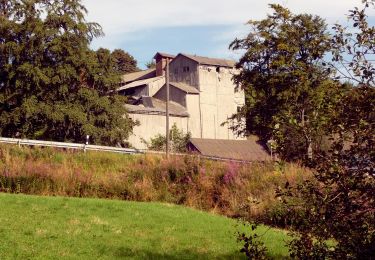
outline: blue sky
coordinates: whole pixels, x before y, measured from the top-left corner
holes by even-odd
[[[275,0],[270,2],[262,0],[135,0],[82,0],[88,11],[88,20],[97,22],[102,25],[106,35],[93,41],[92,46],[95,50],[99,47],[111,49],[121,48],[133,55],[137,60],[140,67],[144,69],[144,64],[150,61],[157,51],[165,52],[173,54],[182,53],[194,54],[213,57],[235,59],[241,54],[228,50],[228,46],[235,38],[244,36],[249,31],[245,23],[251,19],[255,20],[265,18],[270,11],[267,3],[278,3],[286,6],[296,13],[310,13],[319,15],[327,20],[330,25],[336,22],[345,22],[345,16],[352,7],[360,5],[361,0]]]
[[[173,54],[183,53],[214,57],[223,57],[232,59],[236,59],[238,55],[228,49],[229,42],[234,39],[235,35],[226,37],[221,36],[222,31],[233,31],[237,28],[232,25],[211,25],[207,26],[184,26],[180,27],[176,26],[172,27],[163,27],[155,29],[145,29],[141,31],[132,32],[128,38],[121,39],[116,42],[116,46],[125,50],[132,54],[137,60],[140,66],[150,61],[156,52],[163,52]],[[103,47],[115,48],[110,45],[106,46],[106,41],[102,39],[97,39],[93,44],[94,47],[98,47],[104,45]]]

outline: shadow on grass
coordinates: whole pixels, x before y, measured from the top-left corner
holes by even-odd
[[[170,252],[163,253],[150,251],[151,250],[140,250],[132,249],[124,247],[121,247],[114,251],[114,257],[121,259],[128,258],[137,259],[165,259],[169,260],[188,259],[246,259],[238,253],[218,255],[210,253],[201,253],[193,251],[188,250],[178,251],[173,252],[173,254]]]
[[[195,251],[191,251],[187,250],[173,252],[173,254],[169,253],[163,253],[155,252],[148,250],[137,250],[124,247],[121,247],[114,250],[114,257],[120,259],[128,258],[137,259],[165,259],[169,260],[192,259],[246,259],[245,255],[240,253],[224,254],[219,255],[210,253],[211,252],[203,253],[199,253]],[[267,255],[267,259],[289,259],[291,258],[280,255]]]

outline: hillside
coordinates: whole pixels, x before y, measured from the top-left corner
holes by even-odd
[[[169,160],[157,155],[141,155],[137,156],[94,152],[87,153],[68,151],[63,151],[50,148],[34,148],[0,145],[0,192],[40,195],[114,199],[149,202],[163,202],[183,205],[201,210],[217,213],[231,217],[260,218],[267,224],[283,226],[284,222],[283,212],[279,209],[275,191],[278,187],[284,186],[286,182],[294,185],[310,175],[308,170],[295,164],[268,163],[264,164],[239,164],[231,162],[218,162],[202,160],[196,157],[173,157]]]
[[[98,259],[131,258],[142,259],[146,258],[181,259],[195,259],[199,258],[212,259],[237,259],[242,257],[238,251],[240,247],[236,242],[235,233],[240,228],[235,220],[224,217],[170,204],[129,202],[109,200],[27,196],[19,195],[0,194],[0,232],[2,239],[0,246],[0,259],[57,259],[62,257],[72,259]],[[282,247],[286,234],[282,231],[271,229],[266,232],[266,228],[262,227],[259,233],[265,233],[262,238],[270,249],[270,257],[277,258],[287,254],[286,248]]]

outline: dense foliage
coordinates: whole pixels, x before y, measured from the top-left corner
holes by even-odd
[[[299,213],[299,225],[294,227],[298,235],[290,244],[293,255],[300,258],[309,259],[323,259],[327,258],[338,259],[375,259],[375,109],[374,69],[370,59],[375,52],[375,27],[368,25],[366,13],[367,8],[373,7],[374,1],[364,1],[364,9],[356,8],[350,12],[349,17],[353,23],[353,27],[350,32],[338,25],[334,26],[337,30],[333,43],[334,62],[331,66],[345,66],[345,73],[338,71],[341,77],[360,83],[347,94],[336,108],[335,116],[332,120],[331,131],[332,146],[330,151],[321,154],[314,161],[313,165],[316,170],[314,182],[306,182],[296,187],[290,187],[281,195],[285,200],[285,205],[290,207]],[[328,244],[328,239],[333,239],[334,243]]]
[[[293,227],[299,235],[291,244],[294,255],[300,258],[309,259],[341,258],[346,259],[371,259],[375,257],[375,131],[375,88],[362,87],[352,91],[343,101],[344,105],[339,107],[337,122],[334,132],[332,151],[320,155],[315,162],[316,171],[314,181],[306,182],[296,187],[290,187],[282,193],[286,206],[298,213],[295,218],[298,225]],[[330,246],[327,241],[334,238],[335,244]]]
[[[176,152],[181,153],[187,152],[187,145],[191,137],[191,132],[185,133],[177,128],[176,124],[174,124],[170,130],[170,149],[172,152]],[[165,151],[166,149],[166,136],[164,135],[159,134],[152,138],[148,141],[143,140],[146,144],[148,148],[148,149],[156,151]]]
[[[99,24],[86,22],[85,18],[86,10],[79,0],[34,0],[30,1],[9,0],[0,2],[0,136],[23,137],[59,140],[63,141],[68,140],[80,142],[89,134],[93,143],[112,144],[121,144],[128,136],[132,129],[133,121],[127,117],[123,104],[124,100],[113,92],[120,79],[118,73],[114,70],[115,66],[108,50],[100,49],[96,52],[89,49],[89,44],[93,38],[103,34]]]
[[[353,27],[347,28],[340,25],[334,25],[335,33],[330,40],[328,49],[332,54],[332,62],[326,64],[322,63],[318,72],[305,67],[303,73],[313,72],[312,76],[306,79],[310,88],[320,71],[335,72],[335,74],[327,74],[328,79],[320,84],[327,93],[320,96],[328,99],[320,103],[315,101],[321,92],[315,90],[304,97],[312,97],[313,102],[305,104],[301,98],[293,101],[312,110],[312,115],[326,122],[321,128],[325,130],[318,135],[330,138],[330,150],[318,150],[307,162],[314,172],[314,177],[298,185],[285,184],[285,188],[279,190],[279,195],[283,202],[283,209],[289,212],[289,223],[294,239],[288,243],[291,256],[298,259],[375,259],[375,91],[374,80],[375,70],[372,60],[375,53],[375,27],[369,25],[366,10],[374,7],[375,0],[363,0],[364,5],[363,9],[355,8],[349,12],[349,17]],[[254,79],[246,78],[251,75],[258,76],[256,69],[252,64],[267,64],[266,55],[258,56],[259,62],[248,63],[251,51],[247,51],[242,60],[250,68],[237,77],[238,82],[255,92],[254,97],[258,95],[264,103],[259,105],[257,112],[250,98],[244,111],[263,128],[251,129],[259,134],[266,132],[268,127],[270,135],[275,133],[267,123],[280,118],[271,112],[273,107],[283,109],[276,101],[280,101],[279,96],[283,97],[276,87],[269,92],[276,95],[276,99],[263,99],[267,84],[258,90],[253,86],[258,86]],[[285,129],[282,137],[296,138],[298,133],[302,133],[284,122],[277,125],[276,129]],[[271,77],[270,86],[283,86],[285,77]],[[342,84],[337,93],[333,86],[336,80],[349,80],[349,84]],[[258,27],[263,23],[273,28],[279,23],[268,23],[270,18],[254,24]],[[293,48],[295,41],[289,41],[283,49]],[[279,53],[271,48],[270,58],[278,57]],[[280,27],[288,27],[288,18],[280,22]],[[257,79],[269,78],[267,69]],[[307,146],[302,143],[290,143],[298,146],[301,151]],[[262,113],[272,113],[268,121],[259,119],[268,119]],[[323,118],[319,116],[319,111],[326,111]],[[292,113],[285,118],[295,120]],[[325,96],[333,90],[332,97]],[[267,36],[267,32],[262,32],[261,36]],[[271,41],[265,41],[261,45],[266,45]],[[278,6],[276,10],[286,10]],[[290,98],[298,94],[286,95]],[[282,29],[278,28],[277,32],[282,33]],[[287,98],[282,104],[289,102]],[[280,139],[275,138],[278,142],[280,146]],[[328,84],[326,88],[321,84]],[[329,107],[323,108],[328,103]],[[304,42],[303,47],[308,46]],[[296,148],[287,147],[292,150]],[[283,153],[283,149],[278,150]]]
[[[338,101],[342,89],[340,84],[330,79],[330,71],[323,66],[323,58],[330,49],[330,39],[324,20],[319,17],[306,14],[294,15],[286,8],[279,5],[270,5],[274,12],[265,19],[258,21],[250,21],[251,30],[247,37],[235,40],[230,47],[234,50],[244,50],[245,52],[237,64],[241,71],[234,79],[238,86],[244,89],[246,94],[246,104],[235,118],[246,118],[246,128],[242,129],[241,124],[236,130],[258,135],[264,140],[275,139],[279,154],[285,159],[293,160],[298,159],[312,158],[314,149],[318,151],[320,138],[325,132],[333,107]]]
[[[111,54],[113,60],[115,65],[115,70],[120,74],[124,74],[138,71],[137,65],[137,61],[135,60],[133,56],[121,49],[115,49]]]

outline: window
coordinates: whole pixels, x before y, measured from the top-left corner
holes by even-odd
[[[189,66],[184,66],[183,68],[183,72],[189,72],[190,70]]]

